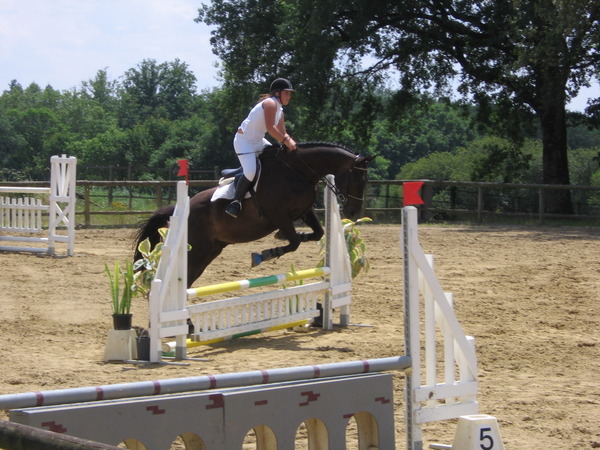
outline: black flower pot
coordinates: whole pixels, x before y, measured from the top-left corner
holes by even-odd
[[[132,327],[132,314],[113,314],[113,328],[116,330],[130,330]]]
[[[137,359],[144,361],[150,361],[150,338],[147,336],[140,336],[136,338],[137,348]]]

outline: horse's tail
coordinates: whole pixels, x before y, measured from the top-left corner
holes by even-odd
[[[158,243],[160,242],[160,236],[158,232],[160,228],[168,226],[168,222],[174,211],[174,205],[169,205],[158,210],[150,217],[145,221],[141,222],[134,238],[134,261],[138,261],[142,256],[138,249],[139,244],[147,238],[149,239],[152,248]]]

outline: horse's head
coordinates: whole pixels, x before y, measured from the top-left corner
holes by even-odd
[[[351,219],[356,218],[361,211],[364,198],[364,191],[368,178],[368,165],[376,156],[365,157],[358,155],[354,160],[349,170],[335,176],[336,185],[340,192],[344,196],[343,211],[344,215]]]
[[[278,156],[287,167],[291,168],[305,180],[316,184],[319,180],[324,180],[326,175],[333,174],[335,178],[335,187],[333,191],[338,197],[338,201],[342,205],[344,215],[349,218],[355,218],[361,211],[365,187],[368,180],[368,165],[376,156],[370,156],[366,157],[355,154],[349,150],[336,144],[328,143],[300,143],[296,152],[284,152]]]

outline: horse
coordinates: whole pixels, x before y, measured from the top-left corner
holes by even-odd
[[[344,215],[353,219],[360,212],[367,178],[367,166],[375,157],[360,156],[343,147],[328,143],[300,143],[296,151],[289,151],[278,146],[266,147],[260,156],[261,169],[258,182],[251,190],[252,196],[243,200],[242,209],[237,218],[230,217],[225,210],[230,201],[226,199],[210,201],[217,187],[202,191],[191,198],[188,222],[188,288],[199,278],[208,265],[221,254],[222,250],[228,245],[258,240],[278,230],[277,237],[282,237],[289,241],[288,245],[270,248],[252,256],[252,266],[296,250],[301,242],[318,241],[323,236],[324,232],[313,207],[317,193],[319,180],[325,180],[327,187],[333,190],[343,206]],[[141,223],[136,236],[136,245],[148,238],[153,247],[161,240],[157,229],[167,226],[174,209],[174,204],[157,210],[147,221]],[[313,231],[308,232],[296,232],[294,223],[299,218]],[[325,176],[329,174],[334,175],[334,184],[329,183]],[[135,260],[141,256],[136,250]]]

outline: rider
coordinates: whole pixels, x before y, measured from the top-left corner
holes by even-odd
[[[238,129],[234,139],[234,148],[243,169],[243,173],[238,182],[233,200],[225,211],[233,217],[237,217],[242,208],[241,202],[255,177],[257,166],[257,157],[267,145],[272,145],[264,137],[267,132],[275,139],[292,151],[296,150],[298,144],[286,133],[283,106],[288,105],[294,90],[289,80],[282,78],[278,78],[271,83],[270,94],[263,94]]]

